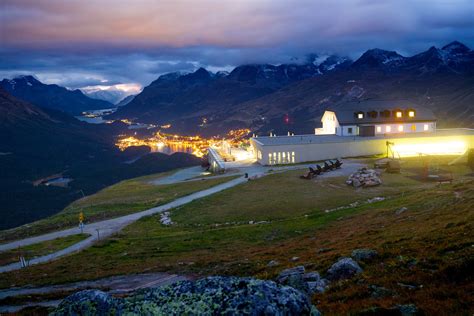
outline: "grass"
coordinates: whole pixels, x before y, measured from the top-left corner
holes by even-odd
[[[59,213],[45,219],[13,229],[0,232],[0,241],[3,242],[37,235],[76,226],[78,223],[79,212],[83,212],[85,219],[85,223],[89,223],[125,215],[145,210],[160,205],[165,204],[176,199],[211,187],[231,180],[238,176],[233,176],[176,183],[177,184],[155,185],[150,183],[151,180],[155,180],[170,174],[170,172],[146,176],[124,181],[106,188],[93,195],[77,200],[71,204]]]
[[[85,239],[90,236],[87,234],[77,234],[72,236],[63,237],[39,243],[21,247],[14,249],[2,252],[0,252],[0,266],[6,265],[11,263],[18,262],[21,255],[27,260],[32,259],[36,257],[47,255],[68,247],[81,241]]]
[[[224,191],[173,210],[171,216],[176,225],[168,227],[159,224],[159,216],[146,217],[129,226],[122,232],[82,252],[48,264],[3,274],[0,287],[9,287],[14,285],[62,283],[121,274],[155,271],[167,271],[186,274],[211,275],[215,274],[253,276],[266,279],[274,278],[282,269],[303,264],[309,270],[316,270],[322,273],[341,256],[348,256],[354,248],[371,248],[379,251],[380,257],[374,263],[362,264],[365,273],[351,280],[333,284],[326,293],[313,296],[313,301],[324,314],[334,315],[354,313],[374,306],[389,307],[398,304],[414,303],[427,314],[437,314],[441,310],[449,314],[472,314],[473,285],[472,274],[474,234],[473,230],[474,180],[465,174],[473,172],[462,166],[441,166],[455,173],[455,183],[439,185],[416,181],[414,172],[421,164],[416,160],[405,160],[402,174],[382,174],[384,184],[380,187],[357,189],[345,186],[342,178],[319,178],[314,181],[297,179],[302,171],[292,171],[271,175]],[[358,201],[365,201],[372,196],[385,196],[387,200],[329,212],[324,210]],[[396,295],[376,299],[371,296],[369,285],[384,286]],[[281,263],[276,267],[266,267],[271,259]],[[415,285],[416,290],[408,290],[403,284]],[[398,215],[396,211],[405,206],[406,211]],[[291,261],[291,257],[300,257],[296,263]],[[266,221],[258,225],[251,222]]]

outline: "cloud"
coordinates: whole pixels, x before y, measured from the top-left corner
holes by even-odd
[[[404,54],[413,54],[433,45],[442,45],[456,39],[464,42],[472,47],[474,43],[474,7],[471,0],[338,0],[302,0],[294,1],[272,0],[184,0],[166,1],[144,0],[91,0],[87,1],[75,0],[3,0],[0,4],[0,74],[11,76],[17,73],[34,73],[41,79],[75,88],[98,85],[105,79],[109,85],[138,83],[145,86],[162,73],[177,71],[190,71],[201,65],[215,70],[226,69],[238,64],[259,62],[280,63],[313,52],[338,53],[356,58],[366,49],[377,47],[398,51]]]

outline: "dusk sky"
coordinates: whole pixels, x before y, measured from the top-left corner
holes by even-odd
[[[72,88],[111,86],[134,93],[164,73],[174,71],[190,71],[202,66],[212,71],[232,69],[234,65],[259,62],[278,63],[290,61],[294,56],[302,60],[307,53],[329,54],[335,53],[356,58],[367,49],[376,47],[397,51],[406,56],[425,50],[433,45],[440,47],[454,40],[458,40],[474,48],[474,5],[472,0],[425,0],[415,1],[393,0],[322,0],[304,1],[258,0],[178,0],[168,1],[138,0],[130,1],[108,0],[0,0],[0,77],[10,77],[21,74],[33,74],[46,83],[55,83]]]

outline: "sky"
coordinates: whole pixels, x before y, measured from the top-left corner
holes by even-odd
[[[248,63],[282,63],[292,61],[302,61],[308,53],[337,54],[357,59],[366,49],[379,48],[397,51],[403,55],[409,56],[435,46],[440,47],[454,40],[458,40],[474,49],[474,4],[472,0],[271,0],[132,0],[0,0],[0,78],[32,74],[45,83],[55,83],[72,89],[79,88],[90,91],[112,89],[130,94],[135,93],[164,73],[176,71],[192,71],[202,66],[212,71],[230,70],[237,65]]]

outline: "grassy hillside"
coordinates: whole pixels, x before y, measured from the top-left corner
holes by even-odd
[[[9,264],[14,262],[18,262],[21,255],[27,260],[40,256],[42,256],[53,253],[66,248],[89,237],[89,234],[76,234],[78,235],[73,235],[42,242],[40,243],[30,245],[2,252],[0,252],[0,264],[1,266]]]
[[[158,215],[144,218],[113,237],[75,255],[44,265],[2,275],[0,286],[55,283],[94,278],[117,274],[150,271],[170,271],[188,274],[208,275],[223,274],[273,278],[284,268],[303,265],[309,270],[316,270],[323,274],[340,256],[348,256],[354,248],[370,248],[379,251],[379,258],[362,266],[365,272],[351,280],[334,283],[325,294],[316,294],[312,300],[325,315],[352,313],[376,306],[387,307],[397,304],[414,303],[427,314],[470,314],[474,311],[467,302],[472,302],[473,285],[472,278],[474,251],[472,247],[474,240],[473,228],[474,182],[471,171],[466,166],[448,166],[441,162],[440,168],[453,172],[455,179],[454,183],[440,185],[419,181],[417,175],[421,165],[419,161],[406,161],[402,174],[382,174],[384,185],[372,188],[355,189],[344,184],[344,178],[319,178],[313,181],[297,179],[301,172],[291,171],[258,179],[194,202],[173,211],[171,216],[176,225],[169,227],[160,225]],[[386,288],[392,294],[375,298],[371,289],[373,285]],[[368,198],[385,197],[383,201],[367,203]],[[269,260],[279,261],[279,266],[268,267]],[[71,270],[78,271],[73,276]]]
[[[76,200],[59,213],[44,219],[15,229],[7,230],[0,232],[0,241],[4,242],[10,240],[18,239],[26,237],[76,226],[78,223],[79,212],[83,212],[85,219],[85,224],[98,221],[121,216],[145,210],[160,205],[165,204],[175,199],[228,181],[236,177],[234,176],[184,182],[180,183],[163,185],[154,185],[149,182],[155,180],[175,172],[172,172],[160,173],[124,181],[106,188],[93,195]]]

